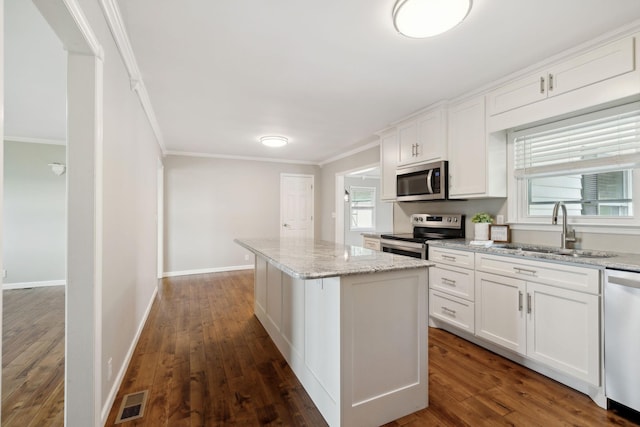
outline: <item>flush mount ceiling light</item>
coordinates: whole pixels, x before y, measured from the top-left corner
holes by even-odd
[[[271,147],[280,147],[284,146],[288,143],[288,139],[286,137],[278,136],[264,136],[260,138],[260,142],[266,146]]]
[[[471,8],[472,4],[472,0],[398,0],[395,5],[393,11],[393,20],[395,28],[400,33],[411,38],[424,38],[434,36],[442,33],[454,27],[465,19]]]

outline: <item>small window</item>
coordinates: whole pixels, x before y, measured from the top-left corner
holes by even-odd
[[[351,186],[350,189],[350,230],[375,230],[375,206],[376,196],[375,187],[359,187]]]

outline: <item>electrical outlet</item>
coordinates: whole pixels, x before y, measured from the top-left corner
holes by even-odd
[[[107,364],[107,381],[110,381],[112,378],[113,373],[112,358],[109,358]]]
[[[4,269],[2,271],[2,278],[6,278],[7,276],[7,271],[8,270]]]

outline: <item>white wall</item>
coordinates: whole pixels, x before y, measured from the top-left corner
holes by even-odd
[[[100,400],[104,406],[108,404],[110,395],[114,390],[118,376],[135,341],[136,336],[157,288],[156,267],[157,255],[156,198],[157,160],[161,154],[148,120],[136,94],[132,89],[128,74],[105,20],[99,2],[92,0],[77,0],[104,50],[104,99],[102,105],[102,122],[103,143],[98,156],[102,157],[102,184],[98,192],[102,194],[102,241],[100,262],[102,267],[101,288],[101,365],[97,373],[101,379]],[[110,358],[113,362],[113,376],[108,380],[107,363]]]
[[[66,164],[66,148],[63,146],[5,141],[4,194],[3,227],[5,231],[3,245],[4,268],[8,271],[4,284],[26,283],[32,285],[36,282],[64,281],[66,266],[66,175],[55,176],[48,164],[54,162]]]
[[[165,272],[171,274],[221,270],[251,265],[254,259],[244,257],[250,253],[233,242],[234,238],[269,237],[278,237],[280,232],[280,173],[291,173],[316,175],[315,206],[318,206],[319,193],[318,178],[319,170],[318,166],[269,162],[178,156],[170,155],[165,158],[165,232]],[[319,221],[315,220],[316,236]]]

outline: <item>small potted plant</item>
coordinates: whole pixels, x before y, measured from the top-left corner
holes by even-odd
[[[471,222],[475,224],[474,229],[474,240],[489,240],[489,225],[493,222],[493,218],[488,214],[483,212],[481,213],[477,213],[471,218]]]

